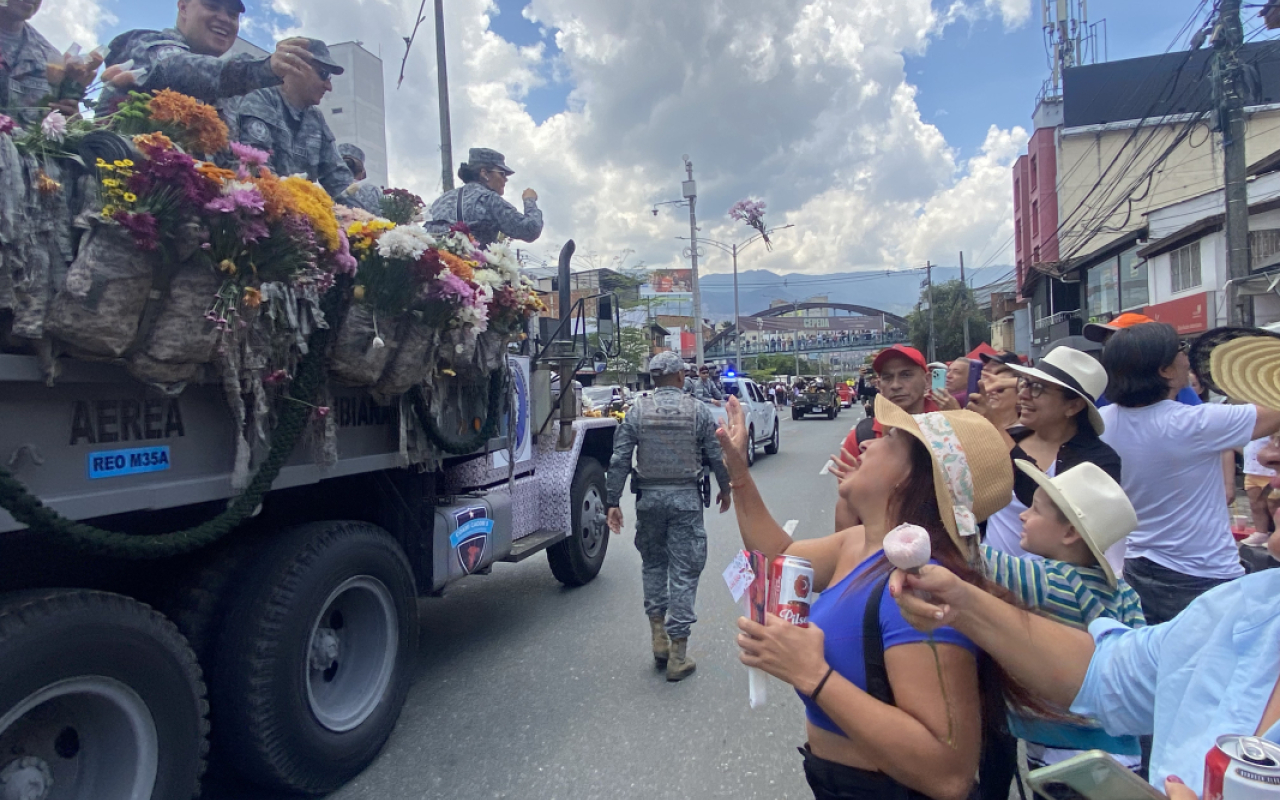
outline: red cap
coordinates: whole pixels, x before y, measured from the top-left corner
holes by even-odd
[[[1112,334],[1118,331],[1135,325],[1148,323],[1156,321],[1150,317],[1142,314],[1127,312],[1106,323],[1090,323],[1084,326],[1082,333],[1088,340],[1102,343]]]
[[[920,351],[910,346],[895,344],[881,351],[875,358],[872,365],[873,370],[879,374],[884,362],[892,358],[905,358],[923,369],[927,369],[927,361]]]

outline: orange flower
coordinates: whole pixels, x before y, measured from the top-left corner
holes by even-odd
[[[149,114],[154,121],[172,123],[186,129],[188,148],[202,154],[215,153],[228,147],[228,129],[219,117],[216,109],[189,96],[170,90],[161,90],[149,102]]]
[[[138,149],[144,153],[149,155],[154,152],[171,150],[174,146],[173,141],[163,133],[155,132],[156,133],[141,134],[134,136],[133,140]]]
[[[470,281],[474,278],[474,263],[464,260],[458,256],[441,249],[438,253],[440,259],[452,273],[463,280]]]
[[[266,217],[269,222],[277,222],[284,218],[289,209],[289,198],[282,185],[280,179],[269,170],[264,167],[259,169],[259,175],[252,180],[264,198]]]
[[[196,168],[199,173],[212,183],[220,186],[226,183],[237,179],[237,174],[233,171],[221,168],[212,163],[206,162],[197,162]]]
[[[38,190],[41,194],[50,195],[54,194],[61,190],[62,186],[59,182],[50,177],[42,168],[37,175],[37,186]]]
[[[319,241],[327,250],[336,252],[339,246],[338,227],[332,200],[324,189],[303,177],[291,176],[284,179],[281,184],[291,210],[306,217],[314,230]]]
[[[261,304],[263,299],[261,293],[258,289],[250,287],[245,287],[243,297],[243,304],[249,308],[258,308]]]

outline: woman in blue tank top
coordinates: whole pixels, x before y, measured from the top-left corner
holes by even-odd
[[[812,606],[809,628],[796,628],[772,617],[766,626],[740,619],[742,662],[764,670],[795,687],[806,707],[808,742],[802,751],[806,776],[818,800],[861,798],[927,798],[963,800],[972,793],[981,750],[984,700],[1001,709],[999,691],[980,691],[979,651],[962,634],[946,628],[935,631],[936,659],[927,637],[905,622],[885,587],[891,570],[881,547],[886,534],[901,523],[911,523],[929,530],[933,560],[986,587],[976,568],[977,524],[1009,501],[1013,479],[1007,448],[994,426],[968,410],[911,415],[879,396],[874,410],[887,435],[865,444],[861,463],[841,480],[839,497],[864,523],[823,538],[793,541],[770,514],[748,472],[745,451],[747,433],[741,409],[731,400],[727,425],[719,431],[730,476],[744,546],[772,558],[783,553],[808,559],[814,568],[815,588],[823,593]]]

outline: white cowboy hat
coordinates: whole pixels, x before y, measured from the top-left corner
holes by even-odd
[[[1086,408],[1091,425],[1098,434],[1102,434],[1105,426],[1096,405],[1099,397],[1105,392],[1108,378],[1105,368],[1094,358],[1071,347],[1061,346],[1052,350],[1032,368],[1009,364],[1009,368],[1022,375],[1051,383],[1079,396],[1086,401]]]
[[[1084,462],[1051,479],[1033,464],[1023,460],[1014,460],[1016,466],[1033,479],[1046,493],[1084,540],[1112,586],[1117,585],[1117,578],[1105,555],[1108,549],[1136,529],[1138,522],[1135,510],[1120,485],[1102,469],[1092,462]]]

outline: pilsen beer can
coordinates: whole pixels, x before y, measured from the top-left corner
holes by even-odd
[[[775,558],[770,565],[768,585],[768,602],[767,611],[794,625],[801,627],[808,627],[814,575],[810,562],[806,559],[791,556],[781,555]]]
[[[1207,755],[1202,800],[1277,800],[1280,796],[1280,746],[1255,736],[1225,735],[1218,738],[1216,744]]]

